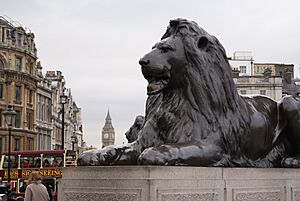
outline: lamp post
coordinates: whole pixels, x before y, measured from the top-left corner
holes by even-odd
[[[62,150],[64,150],[64,130],[65,132],[64,126],[65,122],[63,121],[65,120],[64,117],[65,112],[64,110],[64,106],[67,102],[67,96],[63,94],[63,95],[60,96],[60,103],[62,106],[62,112],[61,110],[62,114],[62,134],[61,132],[62,136],[60,137],[62,137],[61,142],[62,140]]]
[[[11,179],[10,175],[11,169],[11,162],[10,158],[11,154],[11,132],[13,125],[14,127],[15,121],[16,113],[13,109],[13,106],[9,104],[7,110],[3,112],[3,113],[5,120],[6,123],[8,127],[9,134],[8,151],[8,174],[7,178],[9,189],[11,188]]]
[[[78,142],[77,137],[75,131],[74,131],[73,135],[71,137],[72,146],[72,150],[73,154],[72,152],[73,158],[74,160],[76,153],[75,148],[75,144]],[[74,154],[75,151],[75,156]]]
[[[75,144],[77,140],[77,138],[75,134],[75,133],[71,136],[72,148],[73,153],[75,150]]]

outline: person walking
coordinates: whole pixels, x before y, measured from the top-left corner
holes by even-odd
[[[29,177],[28,181],[29,185],[27,187],[25,191],[25,197],[24,201],[48,201],[50,200],[49,195],[47,191],[47,189],[42,183],[42,178],[39,174],[38,172],[32,172],[32,173]]]

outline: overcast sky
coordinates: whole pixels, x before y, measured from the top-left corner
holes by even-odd
[[[224,46],[229,57],[235,51],[239,50],[252,51],[254,58],[254,62],[268,62],[293,63],[299,70],[300,58],[300,1],[296,0],[253,0],[249,1],[235,0],[231,1],[213,0],[131,0],[25,0],[0,0],[0,15],[5,15],[27,27],[35,34],[39,60],[42,62],[44,72],[48,70],[59,70],[63,72],[68,87],[72,89],[72,93],[78,106],[82,108],[82,114],[84,129],[84,140],[90,145],[101,147],[101,132],[104,125],[107,109],[109,108],[117,138],[116,144],[120,144],[126,141],[124,134],[133,122],[136,115],[144,113],[147,83],[141,73],[138,61],[160,38],[166,29],[169,20],[180,17],[195,21],[203,28],[211,34],[216,36]]]

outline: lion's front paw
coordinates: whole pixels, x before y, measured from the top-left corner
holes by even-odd
[[[97,154],[97,151],[95,150],[87,150],[89,151],[84,151],[84,152],[80,154],[77,160],[78,167],[79,166],[89,166],[100,165],[99,162]]]
[[[281,162],[282,167],[291,168],[299,168],[300,166],[300,161],[298,159],[290,157],[286,157],[288,158],[284,158]]]
[[[168,161],[164,154],[163,154],[158,151],[153,149],[154,148],[150,148],[145,150],[140,154],[140,155],[138,159],[138,164],[143,165],[167,165]]]
[[[104,165],[108,165],[112,164],[115,160],[117,155],[117,152],[115,148],[113,147],[105,147],[105,148],[97,150],[92,150],[86,151],[81,154],[80,155],[77,161],[77,164],[80,166],[93,166]]]

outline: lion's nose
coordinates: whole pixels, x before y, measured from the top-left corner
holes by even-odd
[[[139,64],[142,66],[148,65],[150,62],[147,58],[146,60],[144,57],[139,60]]]

